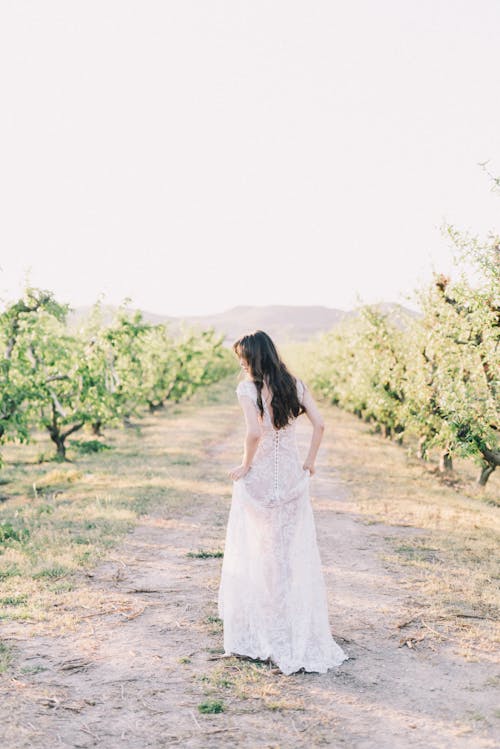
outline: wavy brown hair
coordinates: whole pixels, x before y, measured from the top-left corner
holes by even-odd
[[[269,388],[272,393],[271,405],[273,414],[273,420],[275,428],[280,429],[286,426],[291,420],[306,411],[303,405],[299,402],[295,377],[290,372],[281,358],[274,343],[268,334],[261,330],[256,330],[255,332],[244,336],[235,341],[232,346],[233,351],[247,362],[251,376],[257,388],[257,403],[262,418],[264,413],[261,393],[265,377]]]

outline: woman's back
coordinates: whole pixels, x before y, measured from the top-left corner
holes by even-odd
[[[252,380],[247,379],[240,382],[236,390],[239,399],[246,397],[252,401],[257,412],[261,429],[261,438],[250,469],[246,475],[239,480],[248,498],[262,505],[269,505],[286,502],[297,498],[307,491],[307,482],[310,473],[302,468],[297,444],[295,427],[297,418],[292,418],[287,426],[277,429],[274,425],[270,405],[263,392],[262,397],[264,413],[261,418],[257,403],[258,389]],[[305,385],[297,379],[297,393],[301,403]]]

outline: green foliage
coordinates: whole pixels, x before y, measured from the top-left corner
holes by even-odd
[[[157,326],[156,330],[150,335],[145,356],[145,374],[144,378],[145,396],[150,408],[169,400],[177,403],[182,399],[189,399],[197,389],[217,381],[234,369],[234,362],[230,352],[223,347],[224,336],[217,336],[213,328],[199,332],[186,329],[176,341],[169,338],[163,326]]]
[[[356,318],[346,321],[318,339],[313,358],[315,363],[310,380],[316,390],[333,403],[375,424],[378,430],[401,441],[405,434],[418,437],[422,457],[426,457],[430,448],[437,447],[450,458],[454,455],[473,458],[482,469],[477,481],[484,485],[489,475],[500,463],[499,426],[500,320],[500,237],[492,233],[484,241],[446,225],[445,233],[453,243],[459,275],[456,281],[436,273],[431,284],[418,292],[423,315],[401,329],[374,307],[363,307]]]
[[[186,331],[176,339],[169,335],[164,325],[153,325],[145,321],[140,311],[130,315],[123,305],[110,325],[104,325],[100,301],[94,306],[88,319],[75,333],[66,326],[67,305],[59,304],[50,291],[28,288],[21,299],[8,307],[0,317],[0,441],[13,440],[29,441],[31,428],[45,428],[56,447],[56,459],[65,460],[67,438],[88,424],[97,436],[104,425],[117,426],[135,416],[139,417],[145,405],[153,409],[170,400],[176,402],[190,397],[197,390],[225,376],[235,366],[231,356],[223,346],[223,337],[216,336],[213,329],[198,332]],[[73,445],[83,454],[109,448],[97,440],[73,440]]]
[[[209,700],[199,704],[198,709],[200,713],[209,714],[214,714],[223,712],[225,708],[223,702],[220,700]]]
[[[405,401],[404,378],[406,367],[406,353],[405,340],[402,332],[390,324],[387,317],[373,306],[360,309],[359,316],[342,324],[319,339],[319,349],[312,377],[314,387],[331,402],[369,421],[374,421],[384,428],[387,434],[403,432],[402,410]]]
[[[0,570],[0,581],[12,577],[16,577],[22,575],[17,565],[13,565]]]
[[[0,642],[0,673],[5,672],[9,667],[12,661],[12,652],[10,647],[6,643]]]
[[[37,572],[32,575],[33,579],[42,579],[46,578],[53,579],[57,579],[63,577],[69,573],[68,569],[62,566],[55,565],[55,566],[43,569]]]
[[[93,440],[72,440],[70,444],[78,450],[82,454],[91,454],[113,449],[112,446],[106,444],[95,439]]]
[[[35,398],[36,384],[26,375],[31,371],[34,360],[34,353],[30,345],[30,334],[34,321],[39,317],[52,317],[59,320],[64,320],[68,308],[58,303],[50,291],[26,288],[22,298],[9,306],[0,316],[0,443],[10,440],[28,441],[30,436],[27,404]]]
[[[30,534],[29,529],[24,527],[18,528],[14,528],[12,524],[8,522],[4,523],[0,523],[0,544],[4,544],[5,542],[12,541],[22,542],[28,539]]]
[[[121,419],[127,419],[134,415],[138,415],[141,408],[145,404],[144,383],[144,354],[147,344],[146,342],[153,326],[144,321],[141,313],[137,312],[130,318],[125,309],[120,309],[112,325],[101,330],[102,340],[101,344],[104,348],[108,368],[107,385],[107,391],[109,395],[109,406],[114,417]]]
[[[186,556],[193,558],[200,558],[204,559],[209,558],[223,558],[223,551],[207,551],[201,550],[197,552],[187,552]]]
[[[28,595],[20,595],[16,596],[7,596],[0,599],[0,606],[18,606],[22,605],[26,603],[28,599]]]

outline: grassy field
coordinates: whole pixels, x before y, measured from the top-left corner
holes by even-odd
[[[31,445],[5,448],[0,521],[4,536],[0,544],[1,605],[0,668],[0,718],[7,725],[13,710],[18,711],[22,732],[13,727],[5,746],[45,747],[58,737],[70,747],[127,736],[127,747],[140,749],[161,734],[167,745],[218,746],[217,741],[234,741],[241,747],[270,746],[287,748],[324,745],[405,748],[408,730],[417,749],[448,745],[468,749],[493,746],[498,624],[498,475],[481,491],[474,485],[475,466],[457,461],[456,478],[441,478],[436,471],[437,455],[429,465],[414,459],[402,447],[371,433],[369,424],[326,404],[321,404],[327,427],[318,458],[318,476],[313,479],[313,504],[328,584],[333,631],[351,657],[338,673],[284,677],[266,663],[222,657],[222,623],[217,616],[216,599],[231,485],[226,472],[241,457],[243,418],[235,397],[236,376],[231,376],[183,403],[137,420],[133,427],[106,431],[101,441],[110,448],[87,454],[82,449],[94,437],[83,434],[68,452],[72,462],[60,464],[40,459],[52,453],[48,439],[40,433]],[[304,438],[309,432],[305,416],[298,428]]]
[[[440,622],[438,638],[445,639],[448,633],[458,637],[462,654],[469,659],[475,659],[479,650],[494,655],[500,643],[500,633],[495,623],[499,621],[500,537],[499,510],[499,476],[493,476],[490,484],[484,489],[477,487],[475,466],[467,461],[455,460],[456,471],[453,477],[439,475],[437,453],[427,464],[408,454],[407,449],[371,432],[369,426],[350,415],[337,411],[337,425],[342,437],[336,444],[336,461],[344,482],[356,496],[356,506],[368,524],[382,522],[388,525],[418,529],[423,533],[403,540],[387,537],[390,552],[383,552],[384,563],[396,573],[403,570],[406,578],[400,582],[420,601],[414,611],[415,621],[421,621],[423,610],[427,621]]]
[[[498,630],[490,625],[499,620],[500,540],[500,472],[493,473],[486,487],[479,487],[476,481],[479,470],[474,461],[454,458],[454,471],[448,475],[438,472],[438,451],[431,452],[429,462],[424,462],[416,458],[416,440],[411,440],[400,446],[374,432],[373,427],[338,409],[326,407],[335,414],[331,422],[333,430],[339,425],[335,462],[345,483],[355,495],[357,508],[366,518],[367,523],[383,522],[389,525],[413,527],[425,530],[427,535],[393,544],[392,553],[384,553],[384,562],[396,570],[402,568],[408,571],[408,588],[419,592],[428,615],[445,624],[445,629],[460,630],[464,654],[473,659],[477,646],[483,646],[493,653],[500,643]],[[293,370],[303,369],[302,377],[308,378],[308,370],[300,362],[313,360],[301,346],[290,344],[283,353]],[[310,353],[315,348],[311,342]]]
[[[94,438],[81,432],[68,453],[71,461],[63,464],[46,460],[53,450],[45,434],[36,434],[31,445],[8,445],[3,451],[5,466],[1,475],[0,599],[2,619],[31,623],[31,634],[55,627],[60,632],[76,624],[70,601],[85,590],[84,581],[100,558],[110,557],[122,537],[136,525],[139,519],[157,507],[168,517],[191,511],[192,500],[215,487],[205,479],[204,451],[224,438],[228,424],[238,411],[234,396],[235,375],[199,393],[189,402],[171,406],[155,415],[148,414],[126,429],[107,430],[101,441],[107,449],[86,455],[85,444]],[[490,623],[498,617],[498,516],[499,476],[493,475],[483,491],[474,484],[476,469],[470,462],[456,461],[456,476],[441,478],[436,471],[437,456],[427,465],[408,455],[407,449],[370,433],[370,426],[323,403],[330,427],[338,435],[331,458],[355,498],[357,509],[368,523],[380,522],[423,529],[426,535],[393,545],[391,552],[383,555],[387,565],[407,570],[408,586],[418,591],[426,605],[427,616],[461,630],[464,654],[472,658],[479,641],[492,650],[497,644]],[[8,661],[8,653],[0,653],[0,670]],[[221,494],[228,495],[229,483],[220,485]]]
[[[200,460],[206,445],[221,440],[227,427],[226,409],[234,408],[232,377],[197,393],[189,402],[170,406],[155,415],[146,414],[131,427],[106,430],[101,442],[108,448],[96,453],[84,454],[85,443],[94,440],[93,435],[77,433],[79,446],[68,449],[69,462],[59,463],[47,460],[54,449],[45,434],[35,434],[31,445],[7,445],[3,451],[5,465],[1,474],[0,535],[0,615],[3,620],[25,621],[37,626],[32,632],[56,626],[59,631],[74,624],[73,615],[64,613],[71,598],[82,593],[81,583],[100,559],[110,556],[122,537],[135,526],[139,518],[158,507],[168,516],[186,510],[186,504],[205,490],[203,464]],[[211,405],[217,408],[217,418],[210,420]],[[192,418],[201,410],[207,420]],[[165,418],[172,427],[165,433]]]

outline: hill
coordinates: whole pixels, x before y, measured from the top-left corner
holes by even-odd
[[[175,336],[185,327],[193,327],[201,329],[212,327],[218,332],[225,335],[225,344],[228,345],[242,335],[258,329],[264,330],[279,343],[303,342],[331,329],[344,319],[357,315],[359,310],[348,311],[322,306],[269,305],[265,306],[237,306],[216,314],[196,316],[176,317],[157,314],[142,310],[144,318],[153,323],[165,323]],[[377,306],[385,312],[395,324],[404,328],[407,322],[419,314],[399,304],[389,303],[382,303]],[[75,327],[90,313],[91,307],[77,307],[69,314],[69,325]],[[102,307],[104,323],[110,322],[118,308],[108,305]]]

